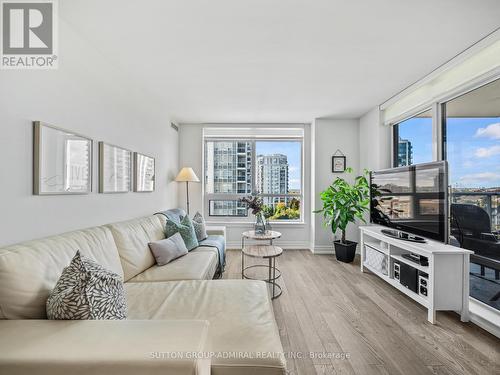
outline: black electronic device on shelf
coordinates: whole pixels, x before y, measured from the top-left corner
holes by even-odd
[[[428,266],[428,258],[424,256],[412,253],[406,253],[401,255],[404,258],[422,266]]]
[[[428,287],[429,289],[428,280],[428,274],[421,271],[419,271],[418,276],[418,294],[424,297],[428,297]]]
[[[424,243],[426,242],[425,238],[407,233],[398,230],[390,229],[382,229],[381,231],[384,235],[398,239],[413,242]]]
[[[400,263],[396,261],[395,261],[393,265],[393,271],[394,279],[400,281]]]
[[[407,288],[415,293],[418,293],[418,269],[415,268],[405,263],[400,262],[400,283]]]

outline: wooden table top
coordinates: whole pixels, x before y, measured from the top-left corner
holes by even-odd
[[[263,258],[270,258],[279,256],[283,253],[283,249],[279,247],[272,245],[250,245],[244,247],[243,252],[247,256]]]
[[[249,239],[262,240],[270,240],[274,239],[279,238],[281,237],[281,233],[276,231],[266,231],[266,233],[262,234],[257,234],[254,229],[249,231],[242,232],[242,236]]]

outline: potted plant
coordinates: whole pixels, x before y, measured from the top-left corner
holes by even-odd
[[[337,260],[344,262],[351,262],[354,260],[357,242],[346,240],[346,228],[351,223],[355,223],[357,219],[365,222],[363,215],[368,209],[370,201],[370,187],[366,177],[368,173],[365,169],[364,174],[356,177],[352,185],[342,178],[338,178],[325,190],[320,195],[323,205],[322,209],[314,211],[314,213],[322,213],[325,226],[330,227],[334,235],[339,229],[341,232],[341,237],[340,241],[334,241],[335,252]],[[347,168],[346,172],[351,173],[353,168]]]

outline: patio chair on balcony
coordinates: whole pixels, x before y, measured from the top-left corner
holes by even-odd
[[[471,250],[475,252],[471,257],[471,261],[481,266],[481,274],[484,274],[484,267],[495,269],[495,279],[500,279],[500,241],[498,238],[499,233],[491,230],[491,223],[490,218],[486,211],[479,206],[468,204],[451,204],[451,234],[460,245],[463,248]]]
[[[495,258],[500,260],[500,241],[498,237],[500,233],[491,230],[491,223],[490,218],[485,210],[478,206],[470,204],[451,204],[451,233],[463,248],[473,250],[476,254]]]

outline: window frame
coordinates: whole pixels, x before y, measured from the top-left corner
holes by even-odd
[[[271,197],[298,198],[300,202],[300,219],[291,219],[273,220],[269,223],[276,224],[305,224],[304,216],[305,212],[304,207],[305,188],[304,171],[304,136],[300,137],[267,137],[203,137],[203,154],[202,168],[203,172],[202,191],[202,203],[204,214],[211,221],[215,223],[219,222],[242,223],[254,223],[254,218],[248,212],[246,216],[210,215],[210,202],[216,200],[238,200],[243,197],[251,195],[256,195],[262,198],[267,197]],[[208,142],[250,142],[252,149],[251,185],[252,191],[246,194],[240,193],[207,193],[206,188],[206,162],[205,153]],[[257,142],[300,142],[300,174],[301,178],[300,189],[300,194],[257,194],[256,177],[257,156],[256,149]]]
[[[393,168],[400,167],[398,164],[399,148],[399,128],[400,124],[406,121],[416,117],[421,114],[427,112],[431,112],[432,128],[431,139],[433,151],[433,157],[431,161],[436,161],[442,159],[436,159],[435,156],[436,154],[434,149],[435,147],[435,142],[434,138],[435,132],[436,122],[434,114],[434,109],[435,105],[423,107],[411,112],[411,114],[407,115],[396,122],[391,123],[392,152],[391,163]]]

